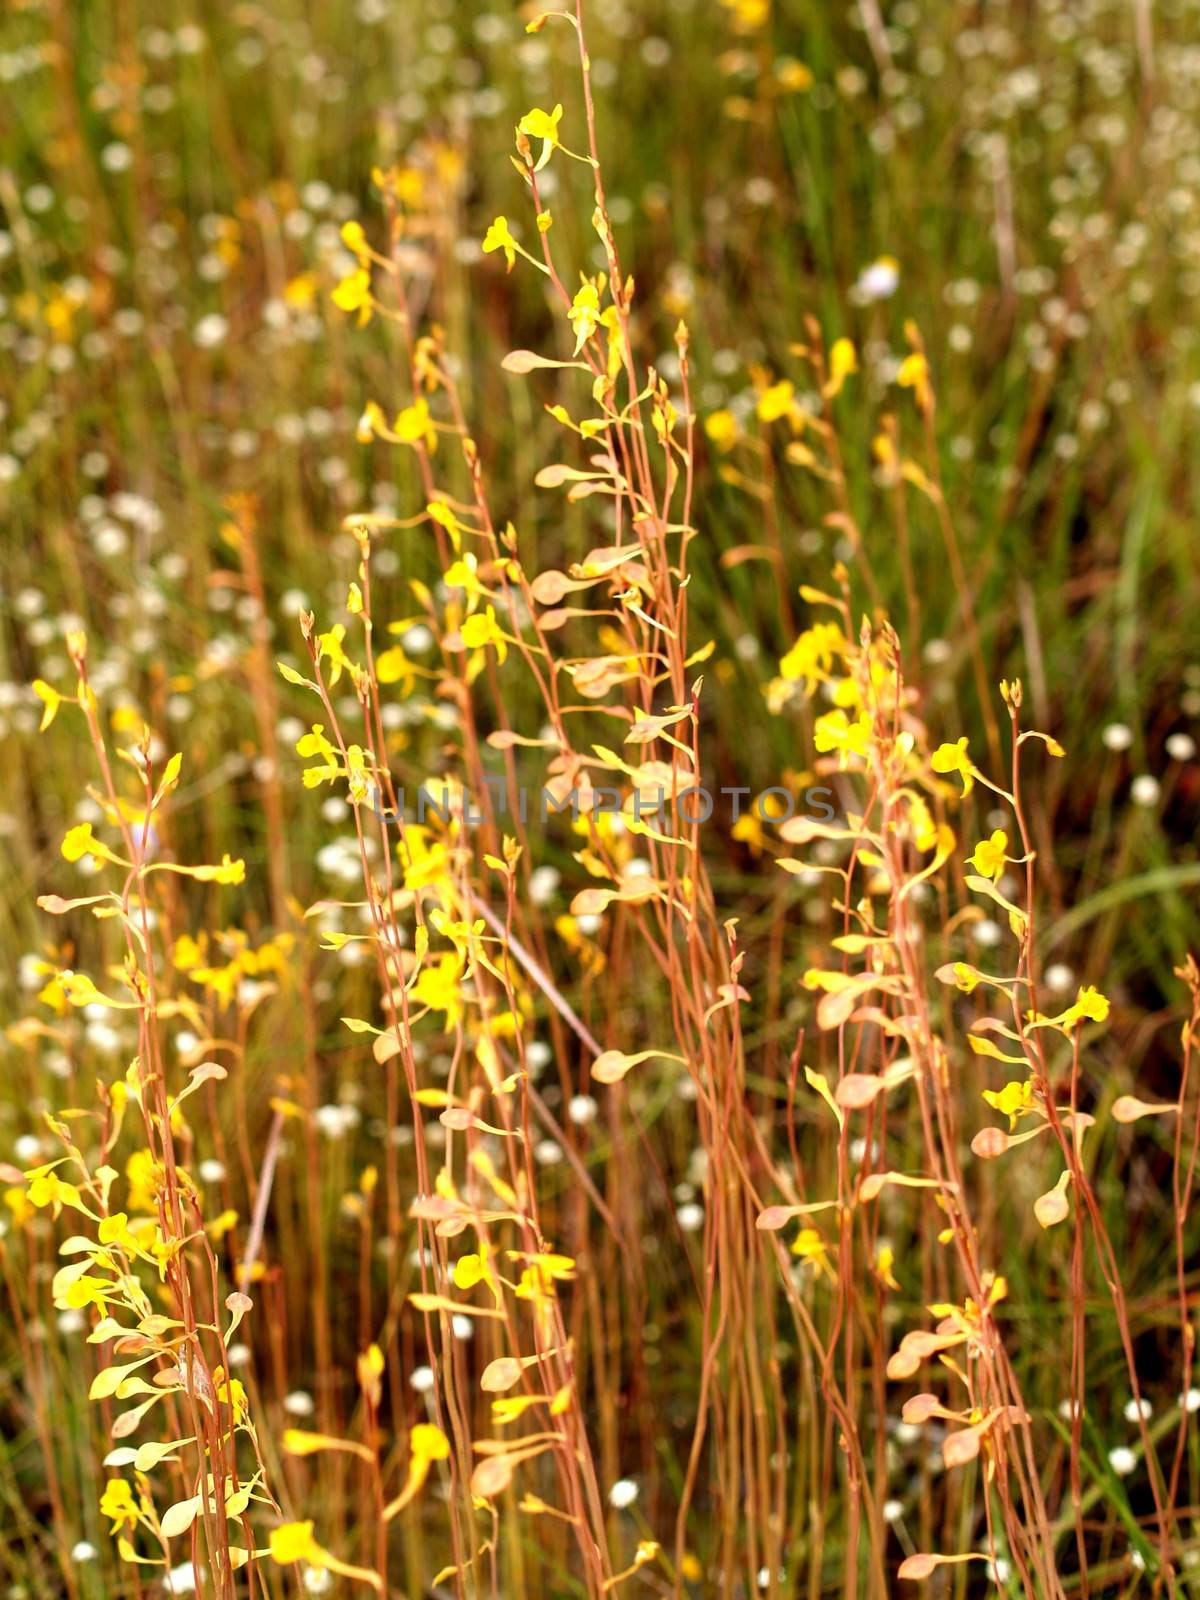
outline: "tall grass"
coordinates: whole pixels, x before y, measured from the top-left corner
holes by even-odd
[[[205,33],[83,9],[14,20],[13,74],[58,73],[59,99],[21,98],[26,143],[66,180],[92,268],[80,283],[41,240],[33,171],[5,176],[18,408],[45,383],[10,460],[11,661],[26,777],[11,773],[14,893],[6,1159],[0,1554],[12,1596],[285,1593],[884,1595],[923,1581],[938,1595],[1187,1594],[1198,1555],[1193,1196],[1200,1143],[1193,754],[1181,618],[1197,587],[1187,528],[1186,339],[1157,363],[1149,418],[1104,348],[1144,340],[1193,290],[1169,275],[1110,314],[1098,287],[1145,248],[1129,222],[1107,265],[1089,258],[1114,231],[1068,206],[1135,203],[1187,170],[1188,16],[1058,11],[1052,26],[933,17],[920,71],[948,44],[969,79],[961,112],[921,152],[908,66],[920,17],[808,15],[802,63],[787,18],[746,0],[650,34],[625,104],[591,53],[630,19],[577,5],[525,20],[543,86],[480,151],[449,93],[403,145],[390,119],[348,145],[372,183],[360,208],[302,170],[321,117],[268,104],[242,125],[225,95],[238,66],[280,90],[286,62],[333,107],[356,99],[313,49],[307,25],[284,8],[238,18],[237,54],[207,87],[192,80]],[[1071,147],[1046,230],[1014,118],[1075,45],[1100,99],[1071,109],[1098,149],[1116,147],[1102,107],[1115,100],[1136,124],[1136,173]],[[191,338],[181,347],[163,250],[199,202],[168,218],[157,196],[180,176],[204,190]],[[965,237],[922,193],[941,134],[961,133],[987,205]],[[768,129],[755,221],[718,204],[728,161],[695,118],[718,111],[749,151]],[[960,369],[972,332],[941,327],[919,285],[966,309],[981,296],[965,258],[992,285],[978,333],[1021,373]],[[837,236],[926,219],[931,259],[900,264]],[[835,181],[871,69],[880,100],[848,199]],[[1021,324],[1043,237],[1065,241],[1060,290]],[[635,147],[651,177],[634,227],[614,179]],[[110,65],[78,104],[68,65],[97,48]],[[1085,669],[1113,656],[1102,740]],[[356,19],[403,54],[408,10],[384,27],[368,3]],[[113,389],[84,403],[76,359],[101,362]],[[273,178],[255,197],[223,191],[240,161]],[[139,302],[113,316],[122,239]],[[743,387],[730,393],[726,327],[745,338]],[[147,88],[166,59],[181,63],[178,101]],[[675,49],[696,73],[643,82]],[[976,476],[963,416],[995,452]],[[91,115],[120,132],[93,166]],[[137,454],[172,476],[167,512]],[[801,238],[806,292],[796,293],[787,252]],[[319,211],[319,260],[294,259]],[[1126,406],[1125,458],[1102,433]],[[481,11],[472,36],[484,56],[499,35]],[[148,106],[180,122],[156,145]],[[39,464],[49,436],[70,485]],[[1077,431],[1051,432],[1083,395]]]

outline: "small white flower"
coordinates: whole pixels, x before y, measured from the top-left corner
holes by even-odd
[[[1124,1406],[1124,1415],[1126,1420],[1130,1422],[1136,1422],[1140,1419],[1149,1419],[1153,1410],[1151,1403],[1147,1399],[1136,1400],[1132,1398]]]
[[[698,1231],[703,1227],[705,1214],[702,1206],[696,1203],[688,1203],[679,1207],[677,1211],[677,1220],[682,1230],[686,1232],[693,1232]]]
[[[107,172],[120,173],[128,171],[132,163],[132,153],[128,145],[118,141],[114,141],[104,147],[101,153],[101,163]]]
[[[1056,993],[1069,993],[1076,985],[1076,976],[1072,968],[1064,963],[1054,963],[1047,968],[1044,976],[1046,985],[1051,990]]]
[[[863,269],[854,286],[853,295],[861,303],[872,303],[886,299],[894,294],[899,284],[899,269],[895,259],[888,257],[881,257]]]
[[[622,1478],[613,1484],[609,1492],[609,1502],[612,1507],[619,1510],[627,1508],[633,1505],[637,1499],[639,1492],[638,1485],[632,1479]]]
[[[418,1393],[427,1393],[433,1390],[435,1383],[435,1377],[432,1369],[427,1364],[415,1368],[410,1377],[410,1385]]]
[[[79,1563],[86,1563],[95,1559],[97,1555],[97,1550],[91,1543],[85,1540],[81,1540],[75,1544],[71,1551],[72,1559]]]
[[[224,1163],[214,1158],[209,1158],[202,1161],[199,1166],[199,1175],[204,1182],[214,1184],[222,1182],[226,1175],[226,1169]]]
[[[535,869],[530,878],[529,887],[530,897],[535,905],[544,906],[550,902],[557,890],[561,881],[561,874],[552,866],[544,865]]]
[[[1173,760],[1182,762],[1191,760],[1195,757],[1197,749],[1196,742],[1190,735],[1181,732],[1170,735],[1165,743],[1166,752]]]
[[[1159,782],[1152,774],[1141,774],[1134,778],[1130,790],[1130,797],[1135,804],[1144,807],[1152,807],[1157,804],[1161,792]]]
[[[305,1567],[303,1574],[303,1583],[306,1593],[317,1595],[322,1595],[329,1592],[333,1584],[333,1575],[326,1569],[315,1567]]]
[[[1114,752],[1120,752],[1129,749],[1133,741],[1133,734],[1126,724],[1118,723],[1112,723],[1105,727],[1102,733],[1102,740],[1106,748]]]
[[[305,1418],[313,1415],[315,1408],[312,1396],[305,1391],[297,1390],[286,1395],[283,1401],[283,1409],[291,1416]]]
[[[882,1507],[882,1515],[885,1521],[890,1524],[899,1521],[903,1515],[903,1505],[901,1501],[894,1499],[888,1499]]]
[[[200,319],[193,329],[193,341],[200,349],[210,349],[215,348],[223,343],[228,333],[228,321],[218,313],[210,313]]]
[[[595,1117],[598,1109],[596,1100],[588,1095],[576,1095],[569,1101],[568,1114],[572,1123],[581,1126],[591,1122]]]
[[[1108,1460],[1114,1471],[1120,1476],[1127,1476],[1135,1470],[1137,1465],[1137,1458],[1135,1452],[1128,1447],[1120,1446],[1111,1450],[1108,1454]]]

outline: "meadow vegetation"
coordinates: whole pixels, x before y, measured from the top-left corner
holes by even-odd
[[[0,21],[0,695],[4,1071],[0,1096],[0,1593],[15,1600],[326,1595],[564,1597],[1176,1596],[1200,1591],[1200,1380],[1194,1356],[1200,1096],[1197,426],[1200,419],[1200,3],[731,0],[581,0],[561,10],[480,0],[117,4],[23,0]]]

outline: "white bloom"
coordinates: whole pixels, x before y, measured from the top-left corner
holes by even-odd
[[[597,1111],[597,1103],[594,1098],[588,1095],[576,1095],[569,1101],[568,1114],[573,1124],[580,1125],[585,1125],[593,1120]]]
[[[637,1500],[639,1492],[638,1485],[632,1479],[622,1478],[613,1484],[609,1492],[609,1502],[612,1507],[619,1510],[630,1507]]]
[[[1133,1472],[1137,1465],[1137,1458],[1135,1452],[1127,1447],[1121,1446],[1115,1448],[1109,1452],[1108,1457],[1109,1462],[1115,1472],[1121,1476],[1127,1476]]]
[[[895,259],[888,257],[881,257],[863,269],[860,273],[853,290],[854,297],[861,303],[872,303],[886,299],[895,293],[899,283],[899,269]]]
[[[193,340],[198,347],[204,349],[215,348],[223,343],[228,333],[228,321],[218,313],[211,313],[201,318],[193,330]]]

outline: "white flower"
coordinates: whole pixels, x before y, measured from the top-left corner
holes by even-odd
[[[435,1377],[431,1368],[427,1365],[423,1365],[414,1369],[410,1377],[410,1385],[418,1393],[428,1393],[435,1387]]]
[[[81,1540],[73,1546],[71,1553],[72,1559],[79,1563],[84,1563],[94,1560],[97,1554],[96,1548],[86,1540]]]
[[[1158,780],[1151,774],[1141,774],[1134,778],[1130,790],[1130,797],[1135,804],[1144,807],[1152,807],[1157,803],[1160,796],[1160,786]]]
[[[632,1479],[622,1478],[613,1484],[609,1492],[609,1502],[612,1507],[619,1510],[632,1506],[637,1499],[639,1492],[638,1485]]]
[[[705,1213],[702,1206],[694,1202],[680,1206],[677,1212],[677,1220],[681,1229],[686,1232],[698,1231],[703,1226]]]
[[[1102,740],[1107,749],[1114,752],[1119,752],[1129,749],[1133,741],[1132,731],[1123,723],[1112,723],[1105,727],[1102,734]]]
[[[1139,1417],[1143,1420],[1148,1419],[1152,1414],[1153,1407],[1147,1399],[1136,1400],[1132,1398],[1124,1406],[1124,1414],[1126,1421],[1137,1422]]]
[[[193,330],[193,340],[198,347],[204,349],[215,348],[223,343],[228,333],[228,321],[218,313],[211,313],[201,318]]]
[[[575,1095],[570,1101],[568,1107],[568,1114],[572,1123],[580,1126],[585,1125],[593,1120],[597,1112],[597,1103],[594,1098],[588,1095]]]
[[[562,875],[552,866],[543,865],[535,869],[530,878],[529,887],[530,897],[535,905],[544,906],[550,902],[558,888]]]
[[[861,271],[852,291],[854,298],[861,303],[872,303],[886,299],[895,293],[899,283],[899,269],[895,259],[888,257],[880,257]]]
[[[1108,1453],[1108,1460],[1114,1471],[1121,1476],[1126,1476],[1132,1473],[1137,1465],[1137,1458],[1135,1452],[1127,1447],[1121,1446],[1113,1449]]]
[[[291,1416],[305,1418],[313,1415],[315,1408],[312,1396],[305,1391],[294,1391],[285,1396],[283,1403],[283,1409]]]
[[[1191,736],[1185,733],[1174,733],[1165,741],[1165,749],[1172,760],[1183,762],[1195,758],[1197,747],[1195,741]]]

